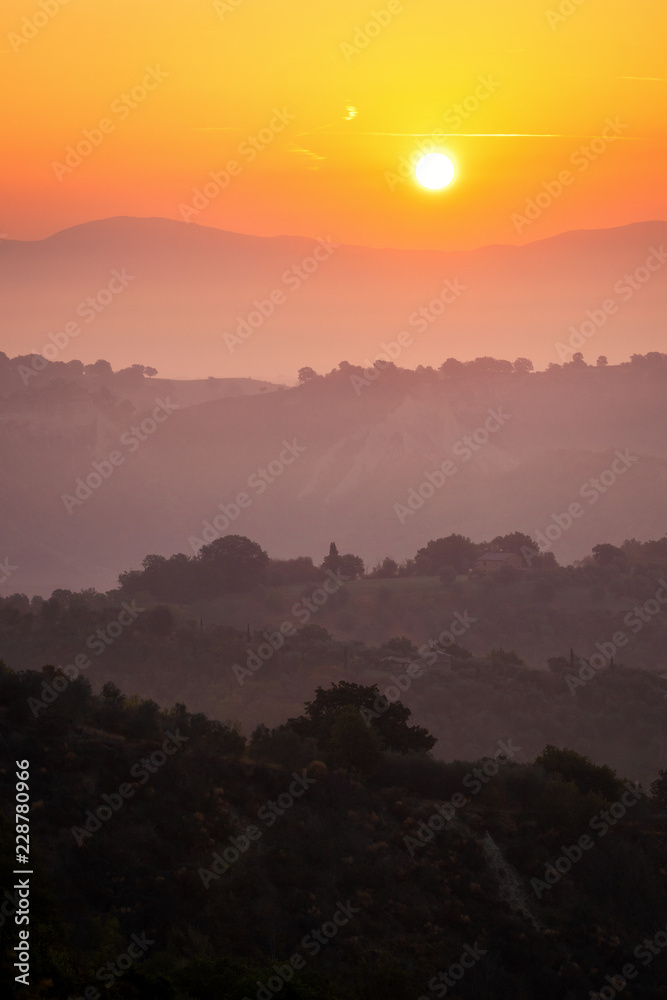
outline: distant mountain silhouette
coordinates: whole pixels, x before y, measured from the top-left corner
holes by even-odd
[[[604,353],[612,361],[655,348],[663,328],[667,268],[660,267],[643,283],[643,274],[629,298],[613,288],[644,265],[651,249],[667,243],[667,222],[644,222],[610,229],[570,232],[522,246],[498,245],[462,252],[377,249],[345,245],[328,252],[313,239],[249,236],[167,219],[119,217],[78,225],[37,242],[4,241],[0,246],[0,287],[4,349],[13,355],[39,349],[68,322],[80,322],[81,330],[63,358],[108,359],[116,369],[137,361],[153,365],[166,377],[243,376],[292,382],[304,364],[326,372],[343,359],[360,364],[372,359],[404,329],[413,336],[398,358],[400,365],[439,364],[447,357],[471,358],[480,355],[529,356],[539,368],[559,359],[555,343],[567,341],[570,325],[580,326],[605,300],[614,299],[619,307],[581,348],[589,361]],[[88,323],[77,310],[82,302],[106,288],[114,270],[128,276],[121,292]],[[418,315],[440,292],[447,280],[466,287],[431,320]],[[222,334],[234,334],[251,313],[249,336],[228,347]]]

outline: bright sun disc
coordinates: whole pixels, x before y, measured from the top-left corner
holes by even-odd
[[[437,190],[446,187],[452,182],[455,172],[454,164],[446,155],[439,153],[429,153],[421,158],[418,162],[415,169],[416,178],[421,185],[432,190]]]

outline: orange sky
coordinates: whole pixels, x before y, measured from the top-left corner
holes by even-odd
[[[331,235],[340,242],[396,247],[467,248],[489,243],[526,242],[569,229],[601,227],[665,217],[665,157],[667,5],[653,0],[471,0],[457,4],[435,0],[176,0],[50,0],[4,0],[1,13],[3,94],[12,96],[4,111],[2,168],[5,194],[0,230],[10,238],[38,238],[79,222],[116,215],[187,217],[204,225],[257,234]],[[434,146],[450,154],[459,168],[456,182],[444,192],[427,192],[399,175],[418,147],[438,128],[452,135],[436,139]],[[225,190],[197,212],[188,215],[195,191],[231,161],[237,164]],[[554,184],[563,170],[572,178],[533,221],[520,222],[527,201]],[[63,166],[67,148],[83,141],[86,129],[96,143],[78,165]],[[617,123],[618,136],[608,143],[601,139],[607,119]],[[576,149],[597,142],[586,158]],[[247,139],[260,134],[258,150]]]

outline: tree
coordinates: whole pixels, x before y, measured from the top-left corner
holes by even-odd
[[[588,367],[581,352],[575,352],[573,355],[571,365],[579,368]]]
[[[597,565],[604,567],[612,565],[618,558],[625,562],[627,558],[623,550],[609,543],[602,543],[593,547],[592,551],[593,557]]]
[[[565,782],[573,782],[581,794],[598,793],[609,801],[613,801],[624,791],[624,785],[613,770],[606,765],[600,766],[593,764],[589,758],[574,751],[549,744],[535,760],[535,764],[542,767],[546,773],[560,778]]]
[[[528,373],[534,371],[534,366],[532,360],[522,357],[518,357],[513,364],[513,368],[516,373]]]
[[[297,635],[302,642],[309,644],[322,643],[326,644],[332,642],[332,637],[328,630],[323,626],[315,623],[309,623],[297,630]]]
[[[355,579],[363,577],[365,569],[363,561],[359,556],[348,553],[340,557],[339,568],[341,575],[349,579]]]
[[[311,557],[297,557],[292,559],[281,560],[275,559],[270,560],[266,575],[268,584],[275,587],[296,583],[314,582],[322,579],[322,570],[315,566]]]
[[[244,536],[228,535],[217,539],[211,543],[202,547],[195,559],[200,571],[199,576],[203,587],[206,592],[213,595],[225,591],[240,591],[250,589],[261,581],[269,562],[268,554],[256,543]]]
[[[398,571],[398,565],[395,560],[386,556],[384,560],[376,565],[369,575],[373,578],[392,578],[396,576]]]
[[[327,744],[324,748],[326,761],[332,766],[355,770],[364,775],[370,774],[377,766],[382,758],[382,744],[376,730],[366,725],[358,709],[351,704],[337,710],[334,714]]]
[[[108,377],[113,375],[113,370],[109,362],[100,358],[95,363],[86,365],[84,369],[86,375],[95,375],[101,377]]]
[[[440,372],[447,377],[456,377],[465,374],[465,367],[462,362],[454,358],[448,358],[439,368]]]
[[[455,568],[450,565],[444,565],[439,569],[438,574],[441,583],[445,586],[451,586],[456,580],[458,574]]]
[[[298,370],[298,380],[300,384],[304,384],[308,381],[319,378],[318,374],[312,367],[308,366],[304,366]]]
[[[340,568],[340,556],[335,542],[331,542],[328,555],[323,559],[322,568],[325,570],[330,570],[335,573]]]
[[[596,365],[599,367],[606,367],[608,364],[608,360],[606,356],[602,355],[601,355],[597,358]]]
[[[443,538],[429,541],[426,546],[417,551],[415,558],[416,572],[421,575],[437,575],[443,567],[450,566],[459,572],[466,572],[471,566],[478,554],[479,547],[467,537],[459,534],[452,534]]]
[[[315,739],[321,748],[328,746],[335,715],[342,708],[352,705],[377,732],[385,749],[401,753],[413,751],[429,751],[437,741],[424,727],[406,725],[412,712],[399,701],[389,702],[380,693],[377,685],[365,686],[345,681],[334,684],[327,690],[318,686],[314,701],[306,702],[304,715],[288,720],[288,725],[302,737]]]
[[[356,579],[364,575],[364,564],[361,558],[350,553],[340,556],[335,541],[330,544],[329,554],[324,559],[322,565],[323,570],[329,570],[335,573],[340,570],[341,575],[350,579]]]
[[[509,373],[513,371],[513,367],[512,363],[508,361],[487,356],[483,356],[466,363],[466,367],[476,375]]]
[[[491,551],[500,552],[511,552],[523,557],[526,555],[526,551],[532,551],[537,555],[539,551],[539,544],[529,536],[521,532],[516,531],[503,536],[497,536],[490,542],[488,547]]]
[[[102,702],[98,712],[99,722],[103,728],[107,728],[112,731],[117,729],[121,724],[124,718],[124,709],[126,700],[123,694],[117,686],[112,682],[106,682],[101,690]]]

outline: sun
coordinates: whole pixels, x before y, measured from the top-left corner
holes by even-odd
[[[433,190],[438,190],[449,186],[454,179],[455,169],[453,162],[449,157],[441,153],[430,153],[420,158],[416,165],[415,171],[416,179],[423,187]]]

